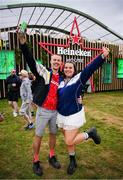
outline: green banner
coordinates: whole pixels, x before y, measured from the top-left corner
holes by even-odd
[[[9,77],[11,70],[15,68],[15,52],[13,51],[1,50],[0,53],[0,79],[6,79],[8,75]]]
[[[102,82],[108,84],[108,83],[112,83],[112,64],[108,63],[104,63],[102,67]]]
[[[123,78],[123,59],[117,59],[117,78]]]

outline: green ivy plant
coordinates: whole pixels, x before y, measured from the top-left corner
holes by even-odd
[[[113,55],[111,51],[109,53],[109,58],[107,60],[108,63],[112,63],[112,61]]]
[[[41,54],[42,62],[45,67],[48,67],[48,57],[46,52],[42,47]]]
[[[98,73],[94,73],[93,76],[93,80],[95,87],[98,87],[99,83],[99,77]]]
[[[20,65],[22,59],[21,54],[21,50],[16,48],[15,51],[15,61],[17,65]]]

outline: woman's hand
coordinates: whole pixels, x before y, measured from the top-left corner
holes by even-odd
[[[108,56],[110,51],[109,48],[105,47],[103,47],[103,53],[102,53],[105,59],[107,56]]]
[[[79,96],[79,98],[77,98],[79,104],[82,104],[82,99],[83,101],[82,96]]]

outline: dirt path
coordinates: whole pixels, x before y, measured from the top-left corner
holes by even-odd
[[[86,107],[85,110],[88,114],[89,116],[99,120],[106,123],[106,124],[110,125],[115,126],[123,132],[123,118],[115,116],[111,114],[107,113],[97,110],[93,109],[95,108]]]

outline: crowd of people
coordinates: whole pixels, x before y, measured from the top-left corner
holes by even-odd
[[[77,73],[75,64],[70,61],[65,63],[63,73],[59,70],[62,63],[62,56],[55,54],[51,56],[50,64],[51,66],[50,70],[49,70],[41,64],[37,64],[26,42],[26,37],[24,33],[18,33],[18,37],[20,44],[21,50],[28,65],[32,73],[29,73],[23,69],[20,72],[18,77],[16,74],[16,70],[12,70],[10,76],[6,80],[8,88],[8,102],[12,108],[13,116],[16,117],[19,115],[24,117],[27,122],[25,129],[33,129],[34,125],[31,112],[32,106],[32,102],[36,106],[35,135],[33,146],[33,163],[32,165],[33,171],[36,175],[41,176],[43,175],[43,169],[40,163],[39,155],[42,142],[45,131],[46,126],[49,125],[49,153],[48,158],[49,164],[53,167],[57,169],[61,169],[61,165],[56,156],[55,152],[56,144],[56,138],[58,127],[62,131],[67,149],[69,158],[69,163],[67,168],[67,172],[70,176],[76,171],[77,165],[75,147],[76,145],[81,143],[90,139],[96,144],[101,144],[101,138],[97,131],[96,127],[92,127],[86,131],[80,132],[79,130],[86,122],[84,107],[80,99],[81,94],[84,87],[86,83],[91,76],[104,62],[109,53],[109,49],[104,46],[102,53],[97,57],[83,70],[79,73]],[[20,94],[22,102],[20,109],[19,110],[18,104],[18,100]]]

